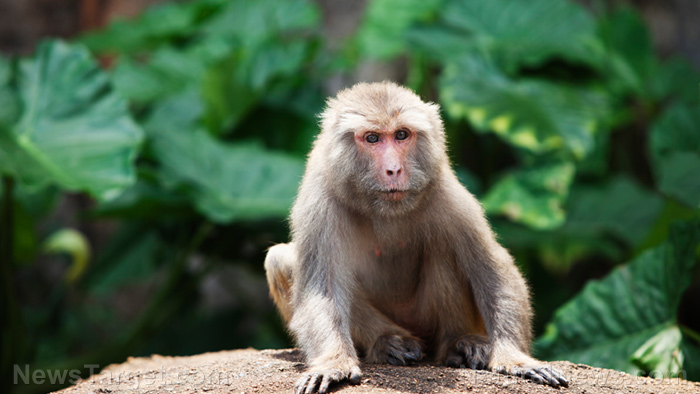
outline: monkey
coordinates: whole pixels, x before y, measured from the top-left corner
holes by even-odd
[[[485,369],[523,377],[552,387],[569,386],[561,372],[530,356],[532,314],[528,287],[509,252],[499,244],[477,199],[459,182],[449,162],[444,128],[438,104],[423,101],[408,88],[387,81],[380,83],[360,83],[339,92],[336,97],[328,100],[320,122],[321,129],[313,144],[290,216],[291,242],[274,245],[268,250],[264,264],[272,298],[308,362],[308,371],[295,383],[296,394],[327,393],[331,384],[346,380],[358,385],[361,377],[360,362],[411,365],[428,356],[450,367]]]

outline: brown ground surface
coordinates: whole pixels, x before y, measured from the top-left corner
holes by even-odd
[[[155,355],[149,358],[131,358],[122,364],[109,366],[99,374],[93,376],[59,392],[65,394],[128,393],[206,393],[210,394],[229,393],[289,393],[305,367],[299,350],[258,350],[249,349],[205,354],[187,357],[166,357]],[[599,393],[700,393],[700,384],[676,379],[655,379],[633,376],[615,371],[557,361],[555,365],[570,379],[570,387],[559,389],[538,385],[522,379],[485,371],[477,371],[466,369],[454,369],[427,364],[421,364],[409,367],[396,367],[385,365],[362,365],[363,376],[361,385],[353,386],[345,384],[334,386],[334,391],[344,394],[366,393],[578,393],[594,394]]]

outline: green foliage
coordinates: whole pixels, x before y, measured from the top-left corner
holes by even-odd
[[[17,97],[13,84],[13,64],[7,59],[0,56],[0,130],[3,128],[9,128],[19,118],[20,108],[19,98]]]
[[[66,274],[66,280],[70,282],[78,280],[86,270],[90,257],[90,247],[85,237],[79,232],[73,229],[62,229],[51,235],[45,242],[44,249],[47,253],[69,253],[73,259],[71,267]]]
[[[106,75],[99,70],[95,62],[84,48],[70,46],[60,42],[48,42],[39,47],[36,59],[23,61],[17,72],[17,94],[22,110],[17,122],[0,133],[0,151],[7,159],[0,163],[0,170],[18,177],[26,185],[41,186],[53,183],[70,190],[85,190],[100,198],[109,198],[135,181],[133,164],[143,133],[130,117],[124,100],[113,92]]]
[[[136,354],[198,352],[248,346],[284,346],[289,343],[268,303],[257,303],[265,292],[261,263],[267,246],[286,239],[285,219],[302,175],[304,159],[318,130],[317,119],[332,80],[352,80],[354,70],[365,63],[387,62],[405,68],[406,84],[442,106],[452,161],[460,180],[480,198],[497,232],[533,283],[540,332],[552,313],[554,318],[537,344],[539,358],[561,358],[634,372],[686,373],[687,378],[700,379],[699,323],[681,311],[700,307],[699,301],[682,297],[686,288],[697,285],[698,219],[700,215],[700,72],[684,58],[658,59],[644,21],[634,9],[617,9],[595,16],[576,2],[557,0],[516,1],[494,0],[369,1],[359,27],[336,52],[323,41],[320,10],[311,0],[199,0],[156,5],[134,20],[117,21],[70,44],[52,40],[42,43],[31,58],[0,58],[0,172],[4,178],[0,244],[13,244],[13,255],[0,256],[9,269],[29,274],[59,272],[53,282],[25,281],[20,284],[39,299],[33,303],[10,303],[1,319],[12,322],[2,359],[41,368],[78,369],[86,363],[108,364]],[[90,244],[75,243],[78,234],[47,243],[74,255],[71,262],[43,251],[47,236],[68,225],[55,218],[58,202],[96,200],[74,220]],[[622,261],[630,261],[565,303],[587,280],[601,278]],[[114,227],[95,237],[91,225],[101,226],[106,218]],[[27,391],[46,392],[57,387],[29,387]]]
[[[357,45],[360,52],[371,58],[390,58],[399,54],[407,49],[407,44],[403,38],[405,30],[417,22],[425,22],[430,20],[435,12],[442,4],[442,0],[377,0],[369,3],[363,23],[356,34]]]
[[[172,182],[186,185],[190,195],[199,211],[214,221],[224,223],[237,219],[260,219],[268,216],[281,217],[286,215],[295,195],[303,170],[303,160],[282,154],[267,152],[260,145],[246,144],[229,145],[215,139],[192,123],[180,119],[185,111],[193,107],[191,101],[181,97],[165,102],[155,109],[145,126],[151,140],[151,151],[160,159],[162,176]]]
[[[616,270],[603,280],[590,282],[581,293],[558,310],[552,322],[548,325],[545,333],[536,344],[538,354],[547,359],[563,359],[595,366],[610,367],[635,374],[641,368],[647,371],[657,370],[676,375],[682,370],[685,361],[680,346],[698,346],[694,338],[682,335],[676,317],[682,294],[690,284],[694,267],[697,263],[696,254],[697,247],[700,243],[700,222],[697,221],[672,227],[670,239],[656,248],[646,251],[627,265]],[[700,376],[690,376],[697,380]]]
[[[571,2],[551,0],[540,0],[525,2],[514,2],[506,0],[482,1],[470,1],[446,0],[439,15],[440,23],[432,26],[426,26],[410,33],[410,37],[435,54],[446,57],[450,60],[474,49],[481,49],[501,57],[510,65],[538,64],[554,56],[561,56],[574,60],[584,60],[589,54],[588,46],[592,45],[595,24],[591,16],[579,6]]]
[[[652,164],[655,166],[657,180],[660,190],[670,196],[694,208],[700,207],[700,179],[697,175],[700,170],[700,133],[697,126],[700,122],[700,108],[677,105],[668,109],[653,125],[650,138],[651,152],[654,160]]]
[[[621,240],[633,247],[638,245],[642,242],[661,212],[663,201],[661,197],[643,188],[628,178],[620,176],[611,179],[604,184],[592,187],[588,186],[581,186],[572,191],[571,199],[568,211],[568,220],[564,229],[577,233],[607,234]]]
[[[574,167],[569,163],[557,163],[522,169],[509,174],[491,188],[483,200],[483,204],[486,210],[490,212],[503,214],[515,221],[519,221],[537,229],[549,229],[558,227],[564,222],[565,213],[562,207],[563,202],[566,198],[574,173]]]
[[[590,90],[557,84],[548,81],[522,78],[516,81],[507,77],[493,62],[480,55],[466,54],[446,66],[441,85],[441,99],[449,115],[457,118],[464,117],[479,131],[493,131],[513,146],[525,149],[538,154],[555,151],[559,154],[566,152],[575,158],[582,158],[594,148],[594,135],[598,128],[601,119],[605,119],[607,104],[604,96]]]

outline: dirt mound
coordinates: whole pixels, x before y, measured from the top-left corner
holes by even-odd
[[[63,394],[124,393],[227,393],[291,393],[294,383],[305,368],[301,354],[298,350],[258,350],[248,349],[204,354],[187,357],[167,357],[155,355],[148,358],[129,358],[124,364],[110,365],[101,372],[59,392]],[[638,377],[615,371],[557,361],[554,365],[569,377],[571,387],[559,389],[538,385],[522,379],[485,371],[477,371],[466,369],[454,369],[428,364],[405,367],[397,367],[385,365],[362,365],[363,375],[361,386],[343,384],[334,386],[334,391],[345,394],[360,393],[473,393],[584,393],[588,394],[605,393],[700,393],[700,384],[672,378],[656,379]]]

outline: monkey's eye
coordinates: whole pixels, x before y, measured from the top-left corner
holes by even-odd
[[[405,140],[409,135],[408,131],[404,130],[405,129],[401,129],[395,132],[395,139],[398,140]]]
[[[376,134],[369,134],[365,136],[365,140],[369,143],[373,144],[379,141],[379,136]]]

